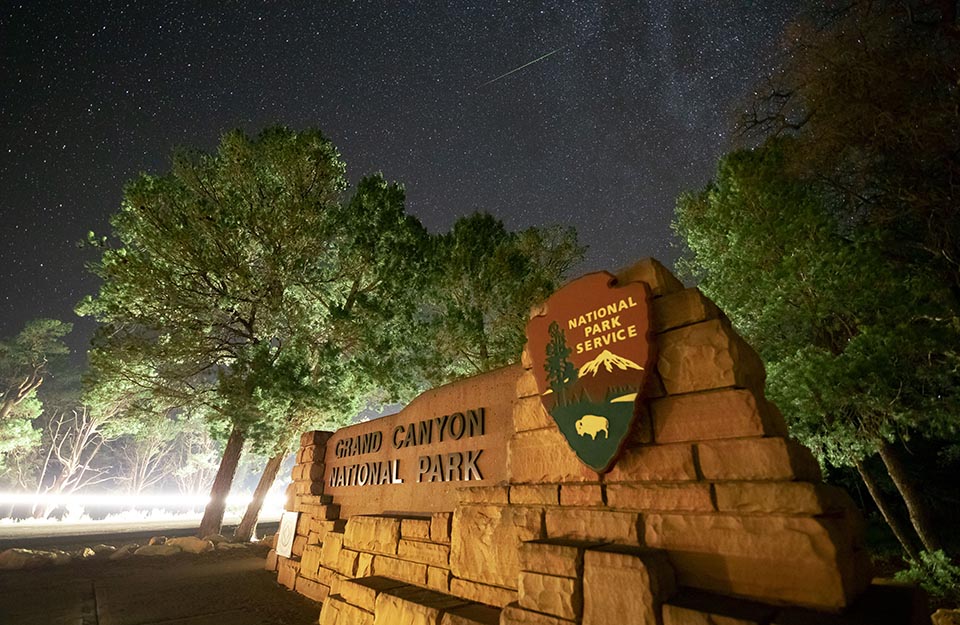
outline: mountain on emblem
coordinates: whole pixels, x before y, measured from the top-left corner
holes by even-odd
[[[589,374],[595,376],[602,365],[608,374],[615,369],[626,370],[633,369],[642,371],[644,368],[630,360],[612,353],[608,350],[604,350],[601,354],[581,367],[578,372],[578,376],[582,378]]]
[[[648,284],[638,281],[619,284],[614,276],[605,272],[597,272],[573,281],[552,295],[537,315],[531,318],[527,327],[527,349],[531,358],[541,402],[555,422],[559,431],[582,462],[600,474],[609,470],[628,439],[640,412],[637,403],[645,384],[647,373],[656,363],[651,316],[652,296]]]

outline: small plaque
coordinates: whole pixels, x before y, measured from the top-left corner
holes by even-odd
[[[282,515],[277,536],[276,551],[279,556],[290,558],[292,555],[292,549],[294,541],[299,514],[298,512],[284,511]]]
[[[551,296],[545,304],[544,313],[531,319],[527,326],[527,346],[534,364],[533,373],[536,379],[542,403],[579,459],[595,471],[602,473],[612,468],[636,421],[638,400],[655,357],[651,323],[651,291],[645,282],[632,282],[620,286],[613,275],[607,272],[597,272],[582,277],[566,285]]]

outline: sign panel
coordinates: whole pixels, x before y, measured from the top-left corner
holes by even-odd
[[[638,395],[644,386],[647,373],[655,362],[651,324],[651,296],[649,286],[641,281],[619,286],[611,273],[599,272],[586,275],[566,285],[547,300],[543,314],[530,319],[527,328],[527,347],[534,363],[534,373],[543,404],[580,460],[597,472],[605,472],[612,467],[635,422]]]
[[[299,513],[291,511],[284,511],[281,517],[280,525],[277,534],[276,551],[279,556],[290,558],[292,554],[292,549],[295,536]]]
[[[430,390],[415,399],[399,413],[340,429],[326,442],[324,493],[333,496],[344,518],[357,514],[399,513],[416,514],[453,510],[457,502],[456,487],[495,485],[506,479],[506,444],[513,432],[513,402],[520,367],[510,366]]]

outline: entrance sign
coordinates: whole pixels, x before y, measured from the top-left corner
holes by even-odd
[[[531,319],[527,326],[527,346],[534,365],[533,371],[542,403],[581,462],[600,473],[608,471],[613,465],[636,420],[637,399],[645,384],[647,374],[655,363],[651,323],[651,295],[649,286],[642,282],[631,282],[619,287],[613,274],[597,271],[565,285],[547,300],[544,313]]]

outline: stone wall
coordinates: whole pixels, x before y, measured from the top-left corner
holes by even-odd
[[[323,492],[323,447],[329,433],[305,433],[288,505],[300,513],[293,558],[268,557],[267,567],[278,570],[278,581],[324,604],[320,623],[486,623],[515,624],[609,623],[708,624],[789,622],[856,622],[828,614],[851,614],[860,608],[851,605],[870,585],[870,564],[862,542],[861,516],[844,492],[821,483],[818,465],[807,449],[787,437],[782,415],[763,395],[764,371],[757,354],[738,336],[721,312],[696,289],[687,289],[656,261],[646,260],[618,274],[619,281],[642,280],[652,287],[659,356],[641,410],[641,426],[612,470],[600,476],[580,463],[540,404],[527,353],[514,369],[513,431],[506,446],[506,478],[498,484],[458,489],[457,503],[450,510],[421,515],[357,515],[341,520],[336,500]]]

